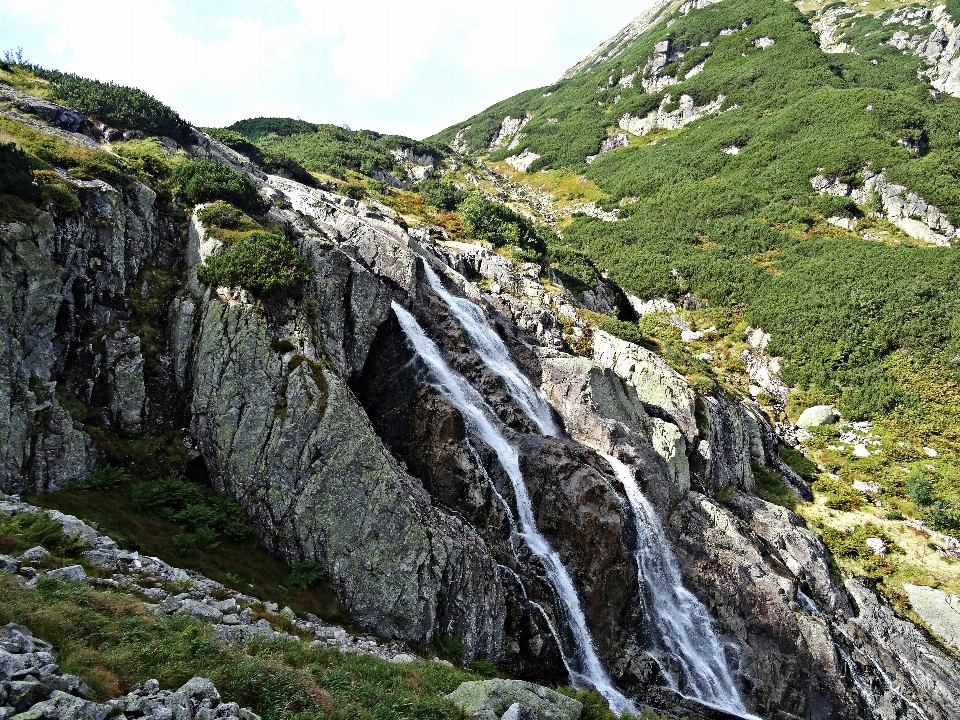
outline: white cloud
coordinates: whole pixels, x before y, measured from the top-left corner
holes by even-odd
[[[471,75],[487,77],[507,71],[538,66],[557,51],[557,0],[456,0],[441,2],[434,0],[355,0],[349,3],[326,0],[296,0],[296,4],[311,35],[328,44],[333,71],[347,82],[350,95],[354,98],[371,97],[386,98],[395,96],[409,84],[419,70],[430,73],[428,68],[457,65]]]
[[[510,10],[505,14],[494,14],[486,13],[476,19],[464,30],[459,55],[462,66],[472,74],[483,77],[494,76],[512,70],[541,67],[556,54],[558,41],[557,9],[559,4],[556,0],[534,0],[526,2],[510,3]]]
[[[417,135],[433,133],[454,113],[456,119],[525,88],[550,82],[647,4],[648,0],[593,0],[589,6],[581,0],[281,0],[235,3],[231,0],[0,0],[0,49],[23,44],[27,57],[44,65],[143,88],[193,121],[212,125],[254,115],[286,115]],[[570,47],[585,37],[584,47]]]
[[[347,82],[348,92],[353,99],[364,97],[387,98],[395,95],[410,83],[416,71],[434,52],[436,40],[442,36],[447,3],[423,1],[401,2],[386,0],[355,0],[351,2],[333,2],[326,0],[295,0],[309,34],[329,47],[329,55],[333,72]]]

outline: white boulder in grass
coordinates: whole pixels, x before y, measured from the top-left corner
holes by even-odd
[[[832,405],[818,405],[805,409],[796,422],[797,427],[808,429],[812,427],[818,427],[834,423],[840,419],[840,415]]]

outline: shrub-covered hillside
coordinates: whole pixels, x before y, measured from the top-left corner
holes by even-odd
[[[291,158],[310,171],[331,175],[337,178],[345,178],[350,171],[373,177],[390,174],[399,182],[406,182],[408,178],[401,160],[404,154],[437,160],[445,154],[439,145],[423,143],[402,136],[381,134],[370,130],[353,131],[348,128],[327,124],[315,124],[288,118],[255,118],[238,121],[226,129],[240,134],[267,154]]]
[[[870,173],[880,173],[938,208],[951,224],[960,224],[960,101],[917,80],[922,59],[889,43],[895,33],[919,29],[898,21],[892,9],[874,16],[867,12],[838,30],[855,51],[827,54],[810,24],[816,17],[783,0],[725,0],[696,9],[668,5],[655,25],[622,52],[552,86],[522,93],[438,134],[433,140],[453,143],[494,163],[530,152],[538,156],[526,170],[530,177],[547,168],[582,176],[599,186],[604,207],[618,211],[617,223],[579,215],[563,231],[565,241],[583,251],[626,288],[641,297],[677,297],[689,291],[715,305],[742,305],[747,321],[772,333],[770,351],[788,358],[787,380],[836,395],[859,394],[864,383],[883,385],[882,359],[898,350],[939,358],[950,367],[960,348],[956,249],[924,247],[873,213],[882,203],[876,191],[862,190],[866,203],[832,194],[818,194],[810,180],[818,175],[862,189]],[[683,127],[655,127],[645,134],[632,119],[676,114],[683,94],[704,111]],[[512,143],[490,150],[505,117],[529,118]],[[874,402],[849,402],[862,417],[897,404],[889,392]],[[617,136],[619,147],[597,157],[604,139]],[[824,221],[837,219],[856,233]]]

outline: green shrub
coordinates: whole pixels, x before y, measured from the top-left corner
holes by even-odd
[[[957,500],[945,499],[938,499],[930,505],[925,514],[924,519],[932,526],[936,529],[942,532],[953,534],[960,530],[960,504]]]
[[[261,197],[252,182],[244,176],[225,165],[212,160],[205,159],[188,163],[176,169],[173,174],[174,193],[192,205],[217,200],[225,200],[249,212],[257,213],[265,211],[268,205]]]
[[[529,254],[526,259],[538,260],[546,253],[548,243],[557,242],[557,237],[550,229],[539,225],[503,204],[490,200],[477,193],[471,195],[459,205],[458,211],[463,221],[469,237],[490,242],[496,246],[511,246]]]
[[[778,454],[782,460],[802,478],[810,482],[815,481],[819,474],[817,466],[800,452],[783,444],[778,447]]]
[[[204,498],[204,489],[198,485],[175,477],[168,477],[155,481],[147,481],[138,483],[133,486],[131,494],[131,503],[133,508],[137,510],[154,510],[169,518],[175,513],[191,505],[203,504]]]
[[[798,503],[798,497],[782,480],[779,475],[768,469],[757,464],[752,464],[752,469],[756,485],[756,494],[769,502],[791,509],[795,509]]]
[[[447,635],[442,635],[436,641],[437,655],[441,658],[460,666],[464,665],[465,649],[463,645],[457,638]]]
[[[133,140],[113,143],[112,148],[140,178],[144,183],[156,190],[163,190],[168,191],[168,184],[175,169],[179,166],[188,163],[187,159],[182,156],[170,156],[160,141],[154,138],[149,138],[142,140]]]
[[[54,70],[33,69],[38,75],[49,81],[55,98],[84,115],[95,117],[108,125],[125,129],[140,129],[148,134],[169,136],[184,142],[192,140],[192,132],[188,123],[170,108],[139,89],[110,83],[105,83]]]
[[[960,24],[960,0],[946,0],[946,7],[947,11],[954,23]]]
[[[438,146],[413,140],[402,136],[386,135],[367,130],[354,131],[347,128],[328,124],[315,124],[288,118],[255,118],[237,122],[227,129],[241,134],[257,145],[268,163],[272,164],[280,174],[310,171],[328,174],[338,178],[346,178],[351,171],[371,177],[379,173],[388,173],[405,180],[406,174],[401,163],[392,155],[396,151],[411,150],[418,155],[428,155],[435,159],[444,155],[445,151]],[[300,176],[290,175],[299,180]]]
[[[187,530],[175,543],[182,545],[176,552],[186,553],[195,547],[210,549],[216,545],[217,534],[222,533],[234,541],[242,541],[252,537],[253,531],[241,506],[232,498],[214,493],[199,484],[175,477],[168,477],[157,480],[140,482],[134,485],[131,492],[131,506],[136,510],[155,513]]]
[[[174,552],[178,555],[183,556],[190,555],[197,546],[196,538],[193,534],[185,533],[174,534],[171,540]]]
[[[73,484],[75,488],[86,490],[115,490],[128,479],[127,473],[123,470],[108,464],[102,469],[88,475],[83,479]]]
[[[600,324],[599,329],[623,340],[639,345],[643,345],[649,342],[636,323],[612,320]]]
[[[89,547],[79,536],[68,537],[64,532],[61,524],[45,512],[32,512],[9,516],[0,514],[0,546],[7,552],[15,550],[23,550],[39,545],[55,555],[67,556],[76,555]]]
[[[315,561],[305,560],[307,561],[294,561],[291,566],[291,571],[287,581],[290,586],[304,590],[308,589],[326,577],[326,573],[322,565]]]
[[[0,143],[0,194],[12,195],[30,202],[38,200],[40,196],[40,188],[34,181],[31,165],[26,153],[14,143]]]
[[[581,293],[595,288],[600,275],[586,253],[570,246],[557,242],[548,242],[548,259],[551,267],[561,283],[568,289],[575,293]]]
[[[224,248],[221,252],[208,258],[198,269],[198,278],[210,286],[242,287],[259,294],[296,294],[310,276],[310,268],[302,254],[281,235],[257,231]]]
[[[424,197],[425,204],[439,211],[454,211],[458,205],[466,199],[466,193],[449,182],[445,182],[435,178],[428,178],[418,183],[415,190]]]
[[[367,191],[365,186],[359,183],[348,183],[341,186],[339,189],[344,195],[355,200],[363,200],[367,195]]]
[[[478,658],[472,661],[470,665],[471,670],[485,678],[489,679],[498,678],[500,675],[499,670],[495,664],[487,660]]]
[[[242,225],[244,217],[242,212],[229,203],[222,200],[218,200],[199,210],[197,216],[201,223],[207,227],[214,227],[226,229],[237,229]]]
[[[921,507],[930,505],[935,501],[934,489],[930,481],[922,475],[918,474],[913,474],[907,479],[906,486],[907,493],[912,502]]]
[[[844,511],[850,511],[858,509],[863,503],[863,495],[842,481],[827,478],[820,478],[812,484],[813,491],[826,495],[825,503],[828,508]]]

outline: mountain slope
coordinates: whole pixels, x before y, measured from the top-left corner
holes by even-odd
[[[134,91],[75,79],[65,83],[98,101],[79,112],[63,104],[62,76],[23,66],[0,67],[4,163],[0,327],[1,490],[37,492],[31,501],[68,510],[104,526],[172,534],[160,549],[209,566],[212,580],[243,590],[246,579],[214,562],[218,548],[253,535],[265,551],[294,566],[287,585],[327,577],[306,595],[332,589],[353,621],[392,639],[444,648],[447,656],[520,678],[593,687],[617,710],[655,709],[671,718],[919,718],[949,715],[960,685],[955,651],[916,625],[939,596],[923,588],[911,606],[904,578],[956,588],[955,546],[903,514],[949,526],[954,455],[946,442],[923,450],[928,435],[943,434],[923,403],[895,405],[919,415],[911,436],[900,436],[893,413],[874,424],[829,423],[836,413],[824,408],[814,431],[776,421],[798,408],[767,348],[777,341],[744,320],[770,279],[793,282],[788,252],[805,261],[825,246],[879,249],[859,271],[913,257],[933,289],[918,284],[915,295],[937,308],[940,279],[923,259],[946,257],[952,248],[904,243],[902,232],[871,217],[886,243],[847,234],[824,236],[824,210],[851,208],[866,190],[831,175],[796,180],[789,222],[770,222],[774,179],[702,174],[715,153],[687,142],[764,99],[733,65],[743,58],[760,85],[767,58],[781,58],[763,86],[772,93],[784,78],[798,85],[785,111],[767,103],[750,122],[755,135],[807,96],[845,97],[859,88],[813,86],[783,45],[811,61],[814,78],[838,78],[801,15],[788,4],[758,4],[744,29],[745,3],[679,8],[661,19],[694,39],[706,21],[724,60],[713,77],[744,102],[740,109],[693,95],[643,116],[638,92],[625,148],[615,131],[587,173],[518,171],[535,153],[523,142],[597,121],[594,70],[525,96],[532,102],[558,97],[573,123],[500,118],[479,151],[501,154],[469,158],[405,139],[263,117],[207,133],[188,126],[177,137],[147,137],[157,106]],[[871,347],[859,367],[945,411],[948,430],[957,406],[950,388],[934,398],[930,388],[945,372],[935,357]],[[614,196],[610,181],[640,183],[623,158],[655,172],[657,152],[683,150],[652,192],[675,214],[655,214],[646,195]],[[656,276],[665,251],[688,263],[668,265],[669,297],[637,298],[613,280],[631,267]],[[651,62],[647,84],[664,84],[675,58],[656,25],[639,38],[653,55],[631,60],[629,38],[611,62]],[[890,325],[890,283],[862,284],[850,264],[841,264],[838,279],[854,286],[880,329]],[[369,716],[398,719],[414,712],[403,698],[383,700],[394,672],[369,677]],[[650,245],[648,211],[667,234],[641,267],[622,252]],[[296,704],[302,717],[342,717],[316,692]],[[881,126],[864,122],[867,149],[900,157]],[[424,687],[423,717],[450,717],[435,687]],[[827,362],[830,382],[849,381],[856,357]],[[314,675],[331,694],[353,692],[336,671]],[[715,287],[743,287],[744,307],[710,295]],[[115,115],[117,98],[140,98],[144,114]],[[852,200],[819,200],[817,188],[849,193]],[[719,114],[682,125],[694,108]],[[250,574],[268,575],[250,551]],[[456,130],[451,143],[462,149],[470,137]],[[641,134],[662,119],[674,129]],[[886,198],[875,174],[869,189]],[[564,217],[573,207],[593,216]],[[906,336],[925,337],[920,322]]]
[[[848,420],[872,421],[883,459],[849,456],[853,445],[807,437],[802,447],[831,475],[822,482],[834,506],[851,482],[875,483],[890,516],[927,520],[942,532],[960,534],[960,414],[951,404],[931,401],[939,390],[951,397],[960,375],[960,295],[953,280],[960,267],[956,245],[960,220],[960,101],[951,94],[959,35],[951,8],[902,3],[792,5],[781,0],[661,4],[634,22],[550,87],[524,92],[434,136],[494,169],[517,205],[560,225],[564,242],[589,257],[603,271],[639,299],[666,298],[693,310],[686,321],[715,335],[690,339],[691,345],[728,381],[747,383],[786,432],[805,406],[835,402]],[[573,212],[549,192],[566,186],[567,177],[593,188],[606,217]],[[769,332],[761,353],[744,343],[743,327]],[[669,334],[653,315],[636,330],[660,338]],[[880,500],[851,490],[853,506]],[[934,488],[932,497],[909,489],[917,486]],[[771,372],[766,354],[780,358]]]

